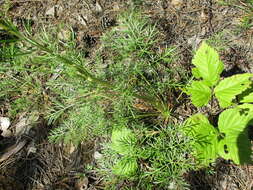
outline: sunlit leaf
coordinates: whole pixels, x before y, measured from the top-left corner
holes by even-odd
[[[250,86],[251,82],[250,77],[252,77],[253,75],[251,74],[245,73],[247,74],[239,74],[226,78],[219,83],[215,88],[214,91],[215,95],[219,101],[220,106],[223,108],[225,108],[231,105],[232,104],[232,100],[236,98],[236,96],[240,94]]]
[[[250,93],[250,94],[244,97],[243,98],[240,102],[243,103],[253,103],[253,93]]]
[[[203,82],[205,81],[193,81],[189,87],[187,89],[187,93],[192,96],[191,97],[192,102],[196,107],[200,107],[206,105],[209,101],[211,98],[211,89]]]
[[[222,72],[224,67],[222,62],[220,60],[218,53],[211,47],[204,42],[203,42],[197,51],[194,57],[193,56],[192,64],[196,66],[197,72],[196,69],[193,73],[195,77],[196,74],[197,78],[200,76],[201,76],[208,86],[213,86],[219,81],[221,72]]]
[[[188,119],[186,123],[188,127],[188,129],[186,129],[186,133],[191,136],[195,139],[194,145],[193,145],[196,151],[196,155],[195,156],[198,161],[201,165],[208,166],[210,162],[214,162],[217,157],[217,152],[218,152],[217,148],[218,142],[218,133],[216,129],[210,124],[208,120],[204,115],[200,114],[197,114],[192,116]]]
[[[234,163],[239,164],[243,164],[252,162],[250,157],[252,152],[251,149],[251,144],[249,139],[248,136],[247,126],[250,121],[253,117],[252,112],[253,108],[249,106],[244,106],[240,108],[235,108],[226,110],[220,114],[218,123],[219,127],[219,131],[224,135],[224,139],[222,139],[219,143],[219,155],[226,159],[230,159],[234,161]]]

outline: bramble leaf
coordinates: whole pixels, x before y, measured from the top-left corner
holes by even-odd
[[[243,103],[252,103],[253,101],[253,93],[250,93],[250,94],[244,97],[243,98],[240,102]]]
[[[219,57],[219,54],[211,47],[204,42],[203,42],[197,51],[192,61],[193,65],[195,65],[198,72],[195,70],[193,73],[194,76],[201,76],[208,86],[213,86],[219,81],[221,72],[222,72],[224,67]]]
[[[138,168],[138,164],[136,159],[131,157],[124,157],[116,163],[112,170],[115,175],[124,176],[129,176],[127,177],[134,175],[136,172]]]
[[[226,159],[230,159],[234,161],[234,163],[239,164],[251,163],[252,162],[250,157],[251,155],[251,144],[248,138],[247,126],[250,121],[253,117],[252,110],[253,110],[253,106],[252,105],[246,106],[248,105],[244,105],[241,107],[226,110],[220,114],[218,123],[219,129],[220,132],[225,135],[224,139],[221,140],[218,147],[219,155]]]
[[[193,104],[197,107],[200,107],[206,105],[209,101],[211,97],[211,89],[203,82],[205,81],[193,81],[191,84],[191,86],[187,87],[187,94],[191,95],[191,100]]]
[[[190,125],[194,124],[198,124],[202,123],[206,124],[210,124],[209,120],[208,119],[205,115],[199,113],[199,114],[192,115],[191,117],[187,119],[187,124],[192,124]]]
[[[192,68],[192,74],[196,79],[200,79],[201,77],[201,76],[198,69],[195,67],[196,68]]]
[[[115,129],[112,131],[111,142],[111,146],[112,150],[116,151],[119,154],[124,155],[128,155],[134,153],[134,147],[137,141],[137,139],[135,135],[132,130],[129,129],[125,127],[117,129]]]
[[[193,145],[196,151],[196,155],[195,155],[197,159],[200,163],[201,165],[208,166],[208,164],[216,160],[218,153],[217,155],[218,149],[217,151],[218,139],[218,133],[216,129],[210,124],[208,120],[204,115],[200,114],[197,114],[192,116],[186,121],[186,125],[189,126],[186,130],[186,134],[187,134],[195,139],[194,145]]]
[[[251,77],[253,76],[252,74],[247,73],[245,74],[239,74],[226,78],[219,83],[215,88],[214,91],[215,95],[217,98],[221,107],[224,108],[225,108],[231,105],[232,104],[232,100],[236,98],[235,97],[241,93],[249,87],[251,83],[250,78]]]

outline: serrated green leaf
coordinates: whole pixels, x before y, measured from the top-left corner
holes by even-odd
[[[220,114],[218,123],[219,129],[219,131],[225,135],[224,139],[222,139],[219,143],[219,155],[226,159],[230,159],[234,161],[234,163],[239,164],[251,163],[251,144],[248,138],[247,126],[249,122],[253,117],[252,113],[253,107],[251,111],[250,106],[243,106],[244,107],[243,109],[238,107],[239,108],[230,109],[226,110]]]
[[[187,124],[191,125],[203,123],[206,124],[210,124],[209,120],[208,119],[205,115],[199,113],[194,115],[193,115],[189,118],[188,118],[186,122],[187,122]]]
[[[227,138],[223,139],[220,141],[218,147],[219,145],[218,151],[220,156],[225,159],[230,160],[231,160],[236,164],[248,164],[252,163],[251,156],[252,153],[251,148],[251,143],[248,139],[248,136],[242,133],[242,134],[238,136],[237,140],[235,141],[231,138]]]
[[[244,97],[243,98],[240,102],[243,103],[253,103],[253,93],[250,93],[250,94]]]
[[[232,104],[232,100],[236,98],[235,97],[241,93],[249,87],[251,83],[250,79],[253,75],[251,74],[245,73],[247,74],[239,74],[226,78],[219,83],[215,88],[214,91],[215,95],[217,98],[221,107],[224,108],[225,108],[231,105]]]
[[[247,125],[253,125],[253,119],[252,121],[253,117],[253,104],[249,104],[245,103],[241,105],[239,105],[237,106],[238,110],[239,108],[241,113],[246,113],[247,115],[246,121]]]
[[[187,87],[187,94],[191,95],[191,100],[193,104],[197,107],[200,107],[206,105],[209,101],[211,97],[211,89],[203,82],[205,81],[193,81],[191,84],[191,86]]]
[[[198,69],[196,68],[192,68],[192,74],[196,79],[200,79],[201,77],[201,76]]]
[[[203,79],[210,87],[213,86],[219,81],[221,72],[222,72],[224,67],[219,57],[219,54],[212,48],[204,42],[203,42],[197,51],[192,61],[193,65],[195,65],[198,71],[199,72],[194,71],[193,75],[195,75],[197,72],[197,76],[201,76]]]
[[[112,150],[116,151],[118,154],[125,155],[133,154],[134,152],[134,147],[137,141],[136,135],[133,132],[133,131],[125,127],[121,128],[118,128],[113,130],[111,138],[111,146]]]
[[[124,157],[116,163],[112,170],[115,175],[123,176],[125,177],[129,177],[135,174],[138,168],[138,164],[136,158],[126,157]]]
[[[214,162],[217,157],[218,153],[217,147],[218,143],[218,133],[216,129],[210,124],[208,120],[204,115],[200,114],[196,114],[189,118],[186,123],[187,123],[188,129],[186,129],[186,134],[187,134],[195,139],[194,145],[193,145],[196,151],[196,158],[200,164],[204,166],[208,166],[209,163]]]

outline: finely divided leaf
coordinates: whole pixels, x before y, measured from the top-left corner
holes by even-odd
[[[247,74],[239,74],[226,78],[219,83],[215,88],[214,91],[215,95],[219,101],[220,106],[223,108],[225,108],[231,105],[232,104],[232,100],[235,99],[236,96],[240,94],[249,87],[251,83],[250,79],[253,75],[251,74],[245,73]]]
[[[247,126],[249,121],[253,118],[252,111],[251,107],[246,107],[242,109],[238,108],[230,109],[226,110],[220,114],[218,123],[219,129],[219,131],[225,135],[224,139],[222,139],[219,143],[219,155],[226,159],[230,159],[234,161],[234,163],[239,164],[250,163],[251,161],[250,157],[251,155],[251,144],[248,138]]]
[[[208,120],[204,115],[200,114],[196,114],[189,118],[186,122],[186,124],[188,127],[186,130],[186,134],[194,138],[195,142],[194,143],[194,147],[196,150],[196,158],[201,165],[208,166],[209,163],[214,162],[217,157],[217,152],[218,138],[218,133],[216,129],[210,124]]]
[[[203,42],[200,47],[197,51],[192,61],[193,65],[195,65],[198,71],[199,72],[195,71],[193,72],[194,76],[201,76],[204,80],[210,87],[215,85],[218,81],[220,77],[221,72],[222,72],[224,67],[222,62],[221,62],[218,54],[214,49],[209,46],[204,42]]]
[[[128,157],[124,157],[120,160],[119,160],[113,168],[113,173],[116,175],[122,176],[129,177],[135,174],[138,168],[138,164],[136,159],[134,158]]]
[[[193,81],[191,84],[191,86],[187,87],[187,92],[190,96],[191,94],[191,100],[193,104],[197,107],[200,107],[206,105],[209,101],[211,97],[211,89],[203,82],[205,81]]]
[[[111,148],[119,154],[124,155],[129,155],[134,153],[134,147],[137,141],[137,139],[134,133],[129,129],[125,127],[117,129],[115,129],[113,130],[111,138]]]

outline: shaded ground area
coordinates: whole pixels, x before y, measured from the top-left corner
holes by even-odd
[[[181,69],[190,70],[192,56],[201,41],[205,39],[218,50],[226,67],[226,71],[222,76],[229,76],[236,73],[247,72],[253,73],[253,52],[252,39],[253,29],[251,21],[244,21],[248,16],[252,16],[252,12],[244,1],[239,1],[231,5],[226,1],[205,0],[201,1],[185,1],[181,0],[163,1],[142,0],[122,1],[118,0],[114,1],[76,0],[69,1],[65,0],[52,1],[15,0],[1,3],[3,11],[18,24],[27,21],[32,23],[33,33],[43,25],[47,27],[63,23],[71,27],[75,32],[78,43],[77,48],[86,52],[88,59],[99,47],[100,43],[99,38],[104,32],[117,24],[117,16],[130,6],[138,6],[157,26],[162,33],[160,42],[162,46],[174,46],[178,48],[178,59],[174,66]],[[53,127],[47,125],[43,120],[39,120],[37,127],[32,129],[28,134],[19,139],[1,139],[1,143],[7,147],[12,145],[16,148],[20,146],[15,153],[0,163],[0,189],[34,189],[103,189],[101,181],[94,172],[86,172],[85,167],[87,163],[92,164],[94,160],[94,155],[99,147],[98,143],[100,139],[93,142],[87,142],[77,148],[49,144],[47,139],[48,131]],[[200,171],[188,173],[185,177],[191,185],[190,189],[245,190],[253,189],[253,166],[236,166],[224,161],[218,161],[213,171]],[[196,112],[187,101],[175,111],[184,118]],[[180,70],[175,77],[182,78]],[[4,115],[5,111],[1,110],[0,115]]]

